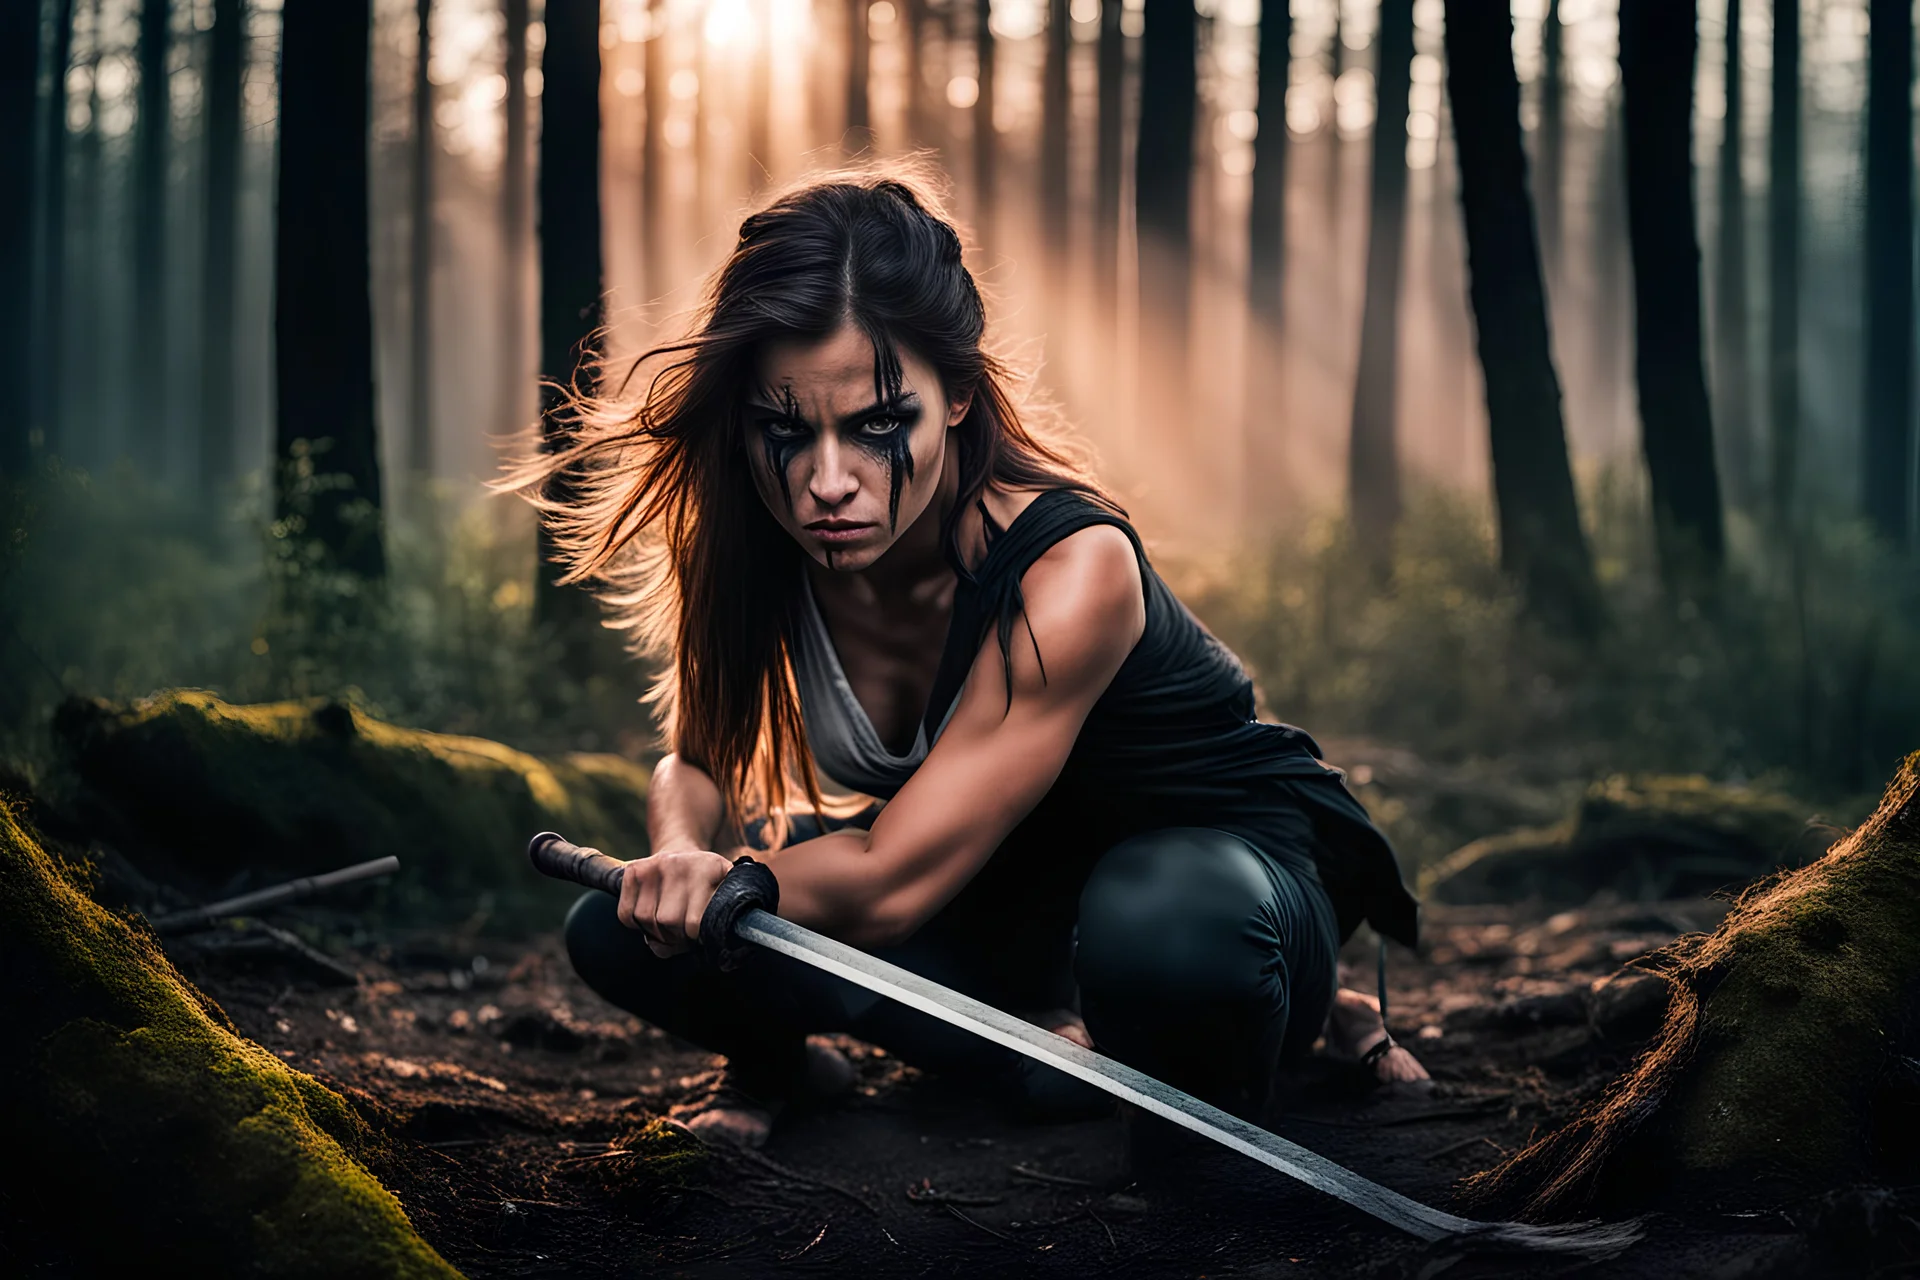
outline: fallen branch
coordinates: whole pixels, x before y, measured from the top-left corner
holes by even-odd
[[[203,906],[150,919],[150,925],[158,934],[180,934],[207,927],[223,919],[257,912],[347,884],[391,874],[399,868],[398,857],[388,856],[313,876],[299,878],[263,889]]]

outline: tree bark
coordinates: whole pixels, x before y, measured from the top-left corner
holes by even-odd
[[[977,97],[973,107],[973,163],[976,206],[975,229],[983,248],[990,248],[993,242],[994,210],[996,195],[997,137],[994,119],[996,47],[990,24],[992,0],[975,0],[975,37],[977,57]]]
[[[199,475],[203,494],[212,496],[233,479],[237,430],[235,419],[234,357],[242,85],[246,45],[244,0],[215,0],[206,82],[206,157],[205,180],[206,223],[203,262],[202,333],[203,337]]]
[[[1637,386],[1658,553],[1667,584],[1678,587],[1699,572],[1716,573],[1724,558],[1723,520],[1702,349],[1699,249],[1695,233],[1691,147],[1692,91],[1697,40],[1695,0],[1621,0],[1620,53],[1624,109],[1628,227],[1634,278]]]
[[[285,0],[282,19],[280,142],[275,260],[275,369],[277,384],[278,513],[307,515],[307,533],[325,548],[333,567],[371,579],[384,575],[379,454],[376,435],[368,200],[368,137],[371,0]],[[325,488],[305,499],[294,488],[296,459],[310,447],[316,472],[344,477],[344,488]]]
[[[14,176],[0,186],[0,360],[5,362],[0,372],[0,477],[20,477],[30,464],[33,405],[32,303],[35,142],[33,130],[40,23],[39,6],[19,3],[0,6],[0,172]]]
[[[501,432],[511,432],[522,425],[529,371],[526,356],[526,297],[529,211],[527,57],[528,0],[505,0],[505,46],[504,69],[507,86],[502,176],[503,291],[501,301],[502,351],[498,397]]]
[[[1547,303],[1530,199],[1519,118],[1519,87],[1512,50],[1512,21],[1509,11],[1472,0],[1449,0],[1444,17],[1449,99],[1454,119],[1470,287],[1486,390],[1492,467],[1502,566],[1520,582],[1531,610],[1564,633],[1593,634],[1601,622],[1600,597],[1578,510],[1563,422],[1561,387],[1552,361]]]
[[[870,117],[869,88],[871,69],[871,46],[867,0],[847,0],[846,8],[848,62],[846,86],[846,127],[842,136],[842,146],[847,155],[857,155],[874,145]]]
[[[169,430],[165,275],[168,169],[171,117],[168,69],[168,48],[171,5],[169,0],[142,0],[139,18],[138,53],[139,71],[134,194],[134,359],[132,391],[137,405],[143,406],[129,423],[129,455],[151,474],[165,463]]]
[[[1283,318],[1286,223],[1285,197],[1289,143],[1286,114],[1291,52],[1292,23],[1289,0],[1270,0],[1262,9],[1258,39],[1257,103],[1259,123],[1255,140],[1249,216],[1249,300],[1256,317],[1277,328]]]
[[[1101,315],[1111,318],[1116,315],[1118,297],[1116,285],[1123,174],[1123,144],[1125,121],[1125,48],[1121,25],[1124,8],[1122,0],[1102,0],[1096,57],[1098,80],[1094,215],[1094,275]]]
[[[1558,280],[1562,265],[1564,119],[1565,78],[1560,0],[1550,0],[1542,27],[1542,64],[1536,156],[1537,170],[1535,185],[1542,255],[1546,277]]]
[[[1197,17],[1191,0],[1146,0],[1141,48],[1141,84],[1135,174],[1135,198],[1143,340],[1164,353],[1164,359],[1149,377],[1148,414],[1152,430],[1184,434],[1189,372],[1191,244],[1191,193],[1196,92]]]
[[[50,7],[53,26],[49,63],[51,89],[43,117],[45,138],[41,290],[40,341],[34,357],[37,367],[32,423],[48,453],[58,452],[63,428],[63,402],[65,357],[67,124],[67,71],[70,66],[74,0],[58,0]]]
[[[641,240],[645,291],[652,301],[662,300],[674,286],[667,263],[667,245],[663,233],[666,154],[664,129],[668,98],[666,45],[669,22],[669,0],[652,0],[649,9],[649,28],[644,50],[644,89],[645,129],[642,142]],[[544,226],[545,177],[547,137],[546,102],[543,96],[541,182],[542,217]],[[545,315],[543,302],[542,370],[546,372],[544,336]],[[546,249],[543,242],[541,249],[543,271]]]
[[[596,340],[602,321],[603,281],[600,194],[600,6],[598,0],[548,0],[538,195],[541,279],[542,434],[548,448],[564,443],[570,431],[563,395],[551,384],[590,392],[595,374]],[[556,586],[551,543],[542,527],[535,615],[560,631],[570,671],[584,677],[589,660],[591,598],[579,588]],[[650,56],[662,35],[657,28],[649,45]],[[649,97],[654,76],[649,66]]]
[[[1740,504],[1751,501],[1755,484],[1750,399],[1749,320],[1747,286],[1746,202],[1742,165],[1744,126],[1744,87],[1741,60],[1742,0],[1727,0],[1725,35],[1725,115],[1718,171],[1718,200],[1720,219],[1717,237],[1715,331],[1716,396],[1720,436],[1730,499]]]
[[[1872,0],[1870,13],[1866,165],[1866,357],[1863,447],[1863,498],[1866,517],[1882,538],[1905,546],[1911,535],[1914,464],[1912,435],[1914,330],[1913,107],[1913,20],[1910,0]]]
[[[1069,94],[1070,14],[1068,0],[1049,0],[1043,75],[1040,175],[1041,219],[1044,241],[1051,252],[1047,269],[1058,273],[1064,265],[1060,260],[1069,236]]]
[[[406,467],[415,484],[431,476],[433,464],[432,413],[432,380],[434,353],[432,338],[432,287],[434,244],[434,155],[435,143],[434,96],[430,73],[432,0],[416,0],[415,19],[417,42],[413,106],[412,193],[409,293],[409,417],[406,444]]]
[[[1800,219],[1801,215],[1800,26],[1799,0],[1774,0],[1773,13],[1768,230],[1769,288],[1768,349],[1771,508],[1775,534],[1784,536],[1792,517],[1795,500],[1800,407],[1799,321]]]
[[[1413,55],[1413,0],[1383,0],[1376,42],[1376,115],[1372,145],[1369,236],[1358,371],[1350,435],[1349,516],[1359,537],[1379,548],[1388,542],[1402,510],[1396,439],[1398,319],[1407,185],[1406,152],[1411,60]]]

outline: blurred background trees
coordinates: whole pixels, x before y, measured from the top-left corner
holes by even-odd
[[[949,187],[998,328],[1085,431],[1160,556],[1251,653],[1276,711],[1325,706],[1341,731],[1402,733],[1410,684],[1458,680],[1406,626],[1438,627],[1530,686],[1501,694],[1546,716],[1632,639],[1649,671],[1632,742],[1692,717],[1726,726],[1713,750],[1727,767],[1797,766],[1880,777],[1920,688],[1914,584],[1912,8],[1895,0],[1522,0],[1504,7],[1417,0],[94,0],[90,0],[6,5],[0,187],[0,459],[13,509],[0,621],[10,706],[35,706],[58,691],[195,679],[237,692],[362,686],[418,720],[642,736],[635,674],[577,639],[593,616],[582,592],[553,590],[524,510],[478,496],[507,432],[564,433],[551,383],[569,384],[673,334],[745,208],[770,188],[850,158],[920,156]],[[286,655],[332,606],[287,603],[289,567],[319,565],[365,584],[359,627],[388,636],[359,658]],[[537,693],[554,679],[624,691],[581,721]],[[1716,661],[1777,706],[1754,712],[1691,670]],[[138,603],[157,622],[146,653],[101,629]]]

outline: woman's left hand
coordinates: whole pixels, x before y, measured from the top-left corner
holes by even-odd
[[[644,932],[648,947],[655,955],[664,958],[690,950],[698,940],[700,920],[716,887],[732,868],[731,860],[720,854],[699,849],[659,853],[627,863],[623,869],[617,914],[621,924]]]

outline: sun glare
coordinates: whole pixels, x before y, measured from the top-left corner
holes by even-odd
[[[707,12],[703,28],[704,39],[714,48],[725,48],[750,42],[754,34],[754,17],[747,0],[714,0]]]

